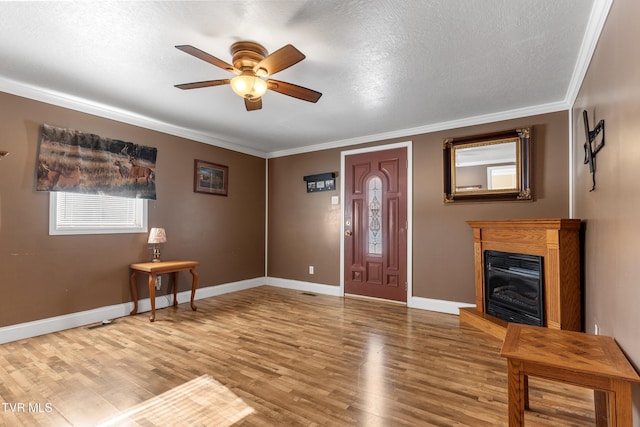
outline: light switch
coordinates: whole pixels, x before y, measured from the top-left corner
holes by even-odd
[[[331,204],[334,205],[338,205],[339,203],[339,196],[332,196],[331,199]]]

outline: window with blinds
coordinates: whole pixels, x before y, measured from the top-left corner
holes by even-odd
[[[61,192],[50,192],[49,235],[81,234],[136,233],[147,232],[147,200],[143,199],[125,198],[101,195]]]

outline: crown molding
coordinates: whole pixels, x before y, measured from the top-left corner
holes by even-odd
[[[342,140],[319,144],[287,150],[272,152],[267,155],[268,158],[274,158],[297,154],[336,148],[379,141],[398,138],[405,138],[415,135],[459,128],[464,127],[520,118],[568,110],[570,106],[565,101],[557,102],[493,113],[433,124],[383,133]]]
[[[587,24],[572,77],[569,84],[565,98],[566,105],[572,108],[581,87],[597,45],[600,36],[614,0],[595,0]]]
[[[0,77],[0,91],[30,99],[81,112],[153,130],[226,149],[251,155],[258,157],[265,158],[267,153],[249,148],[203,133],[174,125],[129,111],[51,90]]]
[[[421,134],[524,117],[560,111],[569,109],[570,105],[563,101],[477,116],[378,134],[373,134],[359,137],[268,153],[248,148],[189,129],[170,124],[132,112],[54,91],[30,85],[0,77],[0,90],[15,95],[58,106],[98,116],[188,139],[263,158],[272,158],[336,148]]]

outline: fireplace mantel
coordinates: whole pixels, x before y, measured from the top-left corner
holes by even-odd
[[[493,250],[542,256],[544,268],[544,294],[545,326],[549,328],[581,331],[580,256],[580,235],[581,221],[577,219],[527,219],[523,220],[466,221],[473,229],[474,243],[476,308],[461,309],[460,320],[476,325],[492,321],[499,326],[490,327],[489,333],[497,331],[498,336],[504,335],[506,323],[492,317],[485,313],[484,293],[484,267],[483,256],[484,250]]]

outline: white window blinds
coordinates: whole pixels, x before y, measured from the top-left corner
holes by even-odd
[[[147,200],[138,199],[76,193],[60,192],[50,192],[50,235],[71,234],[94,234],[147,232]]]

